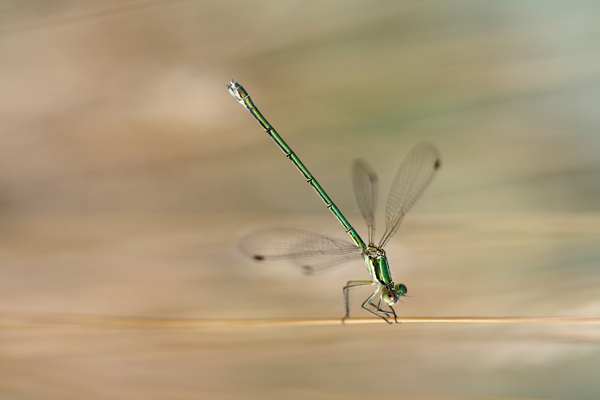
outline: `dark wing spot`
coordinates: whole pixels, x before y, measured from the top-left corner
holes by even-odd
[[[262,261],[264,260],[264,256],[259,255],[255,255],[254,254],[253,259],[258,261]]]
[[[441,162],[439,158],[437,159],[436,160],[434,164],[434,168],[435,170],[439,169],[440,165],[441,167]]]
[[[310,274],[314,273],[314,269],[310,266],[304,265],[302,267],[304,273],[306,274]]]

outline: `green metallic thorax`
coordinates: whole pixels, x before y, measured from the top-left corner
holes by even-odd
[[[383,249],[376,247],[372,244],[370,244],[363,253],[364,259],[370,274],[375,282],[385,285],[392,283],[392,278],[391,273],[385,252]]]

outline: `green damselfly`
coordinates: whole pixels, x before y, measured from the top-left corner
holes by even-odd
[[[378,245],[374,245],[375,225],[374,215],[377,197],[377,176],[365,161],[357,160],[353,166],[353,182],[355,195],[361,213],[368,227],[368,244],[365,243],[301,161],[258,110],[244,88],[233,80],[227,87],[232,96],[250,112],[285,154],[294,164],[325,203],[327,207],[341,223],[352,242],[335,239],[307,231],[296,229],[271,229],[257,232],[243,239],[240,245],[243,252],[258,261],[288,259],[301,266],[305,272],[311,273],[355,259],[363,258],[372,280],[348,281],[343,290],[345,309],[346,313],[342,321],[349,317],[349,290],[358,286],[376,285],[376,290],[362,303],[362,308],[390,323],[391,316],[397,323],[397,317],[393,307],[408,290],[404,284],[394,284],[385,251],[382,249],[396,232],[404,216],[424,190],[441,164],[438,150],[430,142],[422,142],[416,145],[404,159],[397,172],[389,193],[385,217],[386,229]]]

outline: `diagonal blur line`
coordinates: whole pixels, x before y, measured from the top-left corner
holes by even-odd
[[[340,325],[343,321],[339,318],[286,318],[242,319],[197,319],[122,317],[64,314],[8,313],[0,313],[0,329],[45,328],[59,327],[115,329],[140,330],[166,329],[171,330],[195,330],[213,328],[230,328],[276,326],[299,326]],[[398,317],[398,323],[464,323],[487,324],[600,324],[600,317],[590,316],[534,316],[530,317]],[[386,323],[379,318],[351,318],[346,320],[345,325],[357,324]]]
[[[172,0],[168,1],[162,0],[149,0],[147,1],[137,1],[121,5],[82,12],[41,18],[26,22],[12,24],[6,24],[0,31],[0,36],[20,33],[59,26],[102,18],[110,16],[124,14],[163,5],[170,5],[174,3],[188,2],[193,0]]]

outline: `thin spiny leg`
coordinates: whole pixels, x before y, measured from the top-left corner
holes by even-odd
[[[395,311],[391,305],[389,306],[393,313],[394,317],[395,323],[398,323],[397,319],[397,315],[396,315]]]
[[[346,313],[342,320],[342,324],[349,316],[349,289],[356,287],[361,286],[373,285],[375,283],[372,281],[348,281],[346,286],[343,289],[345,307]]]
[[[391,322],[386,319],[385,316],[379,314],[372,310],[365,306],[368,304],[374,307],[377,312],[378,308],[371,302],[374,297],[378,294],[379,290],[379,288],[362,304],[362,308],[371,313],[381,318],[389,324],[391,324]]]
[[[387,311],[381,308],[381,303],[382,299],[380,297],[380,299],[377,306],[377,311],[384,313],[388,315],[393,315],[394,317],[395,323],[398,323],[397,318],[395,311],[392,306],[388,304],[388,308],[389,307],[391,311]],[[372,306],[375,307],[375,305],[371,303]]]
[[[395,314],[394,313],[392,308],[392,311],[387,311],[381,308],[382,299],[380,298],[377,306],[374,305],[376,304],[371,303],[369,304],[379,312],[385,313],[386,314],[391,315]],[[388,305],[391,309],[392,307]]]

